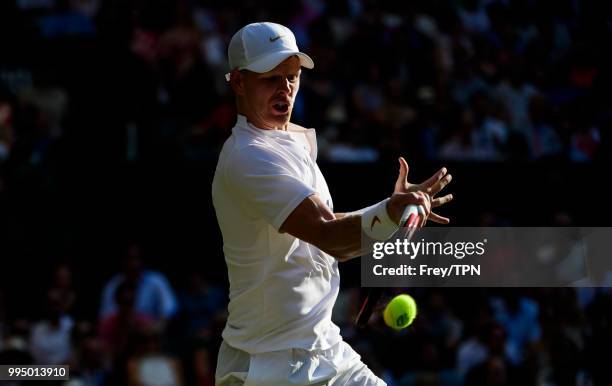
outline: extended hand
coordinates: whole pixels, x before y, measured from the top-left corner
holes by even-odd
[[[451,174],[448,174],[446,168],[442,168],[427,180],[419,184],[412,184],[407,181],[407,177],[409,170],[409,166],[403,157],[399,158],[400,167],[399,174],[394,189],[394,193],[412,193],[421,192],[427,194],[431,199],[431,208],[436,208],[450,202],[453,198],[453,194],[448,194],[444,196],[435,198],[438,193],[445,188],[446,185],[451,182],[452,178]],[[429,219],[437,223],[444,224],[448,224],[450,220],[431,211]]]

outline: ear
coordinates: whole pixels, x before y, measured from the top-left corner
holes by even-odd
[[[245,93],[245,87],[244,83],[245,79],[245,74],[242,72],[236,69],[235,69],[230,72],[230,85],[236,95],[244,95]]]

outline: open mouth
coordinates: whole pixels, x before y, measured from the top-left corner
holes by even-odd
[[[283,102],[278,102],[273,104],[273,109],[277,112],[281,114],[285,114],[288,112],[289,108],[289,103]]]

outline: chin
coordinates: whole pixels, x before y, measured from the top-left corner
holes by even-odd
[[[277,115],[273,116],[270,121],[274,123],[275,126],[283,126],[289,123],[291,115],[292,114],[288,113],[281,116]]]

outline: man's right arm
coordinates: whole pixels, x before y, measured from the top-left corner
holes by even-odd
[[[408,192],[395,190],[392,196],[384,202],[360,211],[336,216],[316,193],[313,188],[305,183],[299,172],[299,167],[293,164],[279,153],[265,146],[257,144],[246,146],[232,153],[224,172],[229,189],[235,193],[235,199],[243,201],[250,211],[260,216],[280,232],[286,232],[317,247],[340,260],[346,260],[366,253],[368,246],[361,243],[365,240],[385,240],[394,234],[406,205],[422,205],[426,210],[426,215],[419,226],[424,226],[432,205],[436,206],[436,199],[431,202],[429,197],[437,193],[436,189],[425,192]],[[399,174],[404,180],[407,173]]]
[[[303,200],[286,219],[280,228],[280,232],[286,232],[319,248],[340,261],[345,261],[363,253],[362,240],[362,216],[360,212],[346,213],[341,216],[336,217],[317,194],[312,194]],[[422,205],[426,210],[428,216],[430,209],[429,200],[424,194],[414,193],[394,193],[387,203],[386,209],[389,217],[395,224],[399,223],[402,213],[407,205]]]

